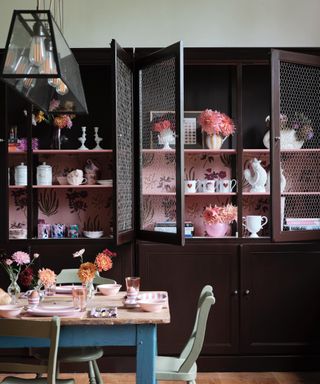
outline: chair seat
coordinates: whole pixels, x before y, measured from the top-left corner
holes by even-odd
[[[6,377],[5,377],[3,381],[1,381],[1,384],[23,384],[30,383],[30,377],[29,379],[10,376]],[[73,379],[59,379],[55,380],[56,384],[75,384],[75,380]],[[46,384],[48,383],[47,378],[35,378],[31,380],[33,384]]]
[[[85,347],[81,348],[59,348],[58,353],[57,360],[60,362],[86,362],[99,359],[103,356],[103,349],[99,347]],[[48,350],[44,349],[35,349],[37,350],[32,349],[32,355],[36,358],[40,360],[47,360],[48,356]]]
[[[188,381],[195,380],[197,375],[197,367],[196,363],[193,364],[189,372],[178,372],[179,368],[185,361],[185,359],[176,358],[174,357],[158,356],[156,363],[156,376],[157,380],[175,380]]]

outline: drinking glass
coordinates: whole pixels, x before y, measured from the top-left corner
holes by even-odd
[[[137,298],[140,288],[140,277],[126,277],[125,282],[126,280],[126,284],[127,296],[129,300],[134,300]]]
[[[86,310],[87,302],[87,291],[86,287],[78,286],[74,286],[72,289],[73,305],[75,309],[79,309],[82,311]]]

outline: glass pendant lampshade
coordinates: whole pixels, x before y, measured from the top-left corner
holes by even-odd
[[[50,12],[45,10],[27,11],[15,10],[13,14],[7,41],[5,55],[0,76],[3,80],[33,104],[45,112],[50,112],[50,105],[55,105],[54,113],[70,113],[75,114],[88,113],[78,64]]]

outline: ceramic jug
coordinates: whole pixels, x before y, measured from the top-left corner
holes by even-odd
[[[27,185],[27,166],[22,162],[21,164],[15,167],[15,185],[23,186]]]
[[[46,164],[46,162],[43,162],[41,166],[40,164],[37,168],[37,185],[52,185],[52,168],[51,166]]]

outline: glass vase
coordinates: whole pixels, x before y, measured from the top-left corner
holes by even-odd
[[[94,297],[95,290],[94,286],[93,281],[88,281],[90,282],[85,283],[85,285],[87,292],[87,298],[88,300]]]
[[[11,282],[7,289],[7,291],[11,298],[11,304],[16,304],[21,291],[19,286],[16,280],[11,280]]]

